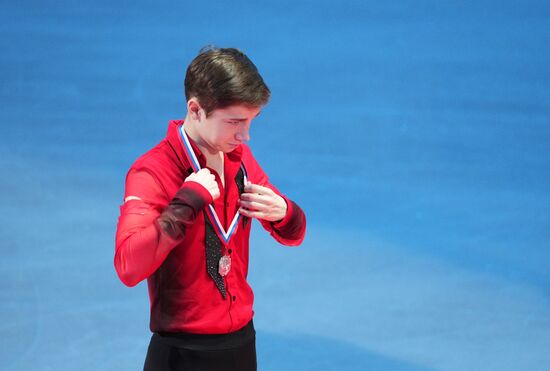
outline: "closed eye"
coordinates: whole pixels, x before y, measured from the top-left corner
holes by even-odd
[[[238,125],[242,122],[240,121],[228,121],[226,122],[232,125]]]

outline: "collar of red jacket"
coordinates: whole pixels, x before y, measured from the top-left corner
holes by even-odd
[[[168,125],[167,136],[167,140],[175,151],[182,164],[187,164],[186,167],[190,164],[184,151],[184,147],[179,129],[184,124],[184,120],[171,120]],[[206,167],[206,159],[194,141],[189,136],[189,140],[201,167],[202,168]],[[240,162],[242,155],[242,145],[239,145],[236,149],[229,153],[226,153],[228,160],[235,162]]]

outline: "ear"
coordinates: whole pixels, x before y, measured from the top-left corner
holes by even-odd
[[[197,98],[193,97],[187,102],[187,106],[188,112],[190,116],[193,120],[200,121],[202,116],[204,116],[204,111],[200,105]]]

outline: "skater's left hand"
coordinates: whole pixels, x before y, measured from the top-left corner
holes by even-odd
[[[272,222],[280,221],[285,217],[287,210],[287,205],[284,199],[269,188],[248,182],[245,186],[245,190],[241,195],[239,203],[240,206],[239,211],[242,215],[253,218],[261,219]]]

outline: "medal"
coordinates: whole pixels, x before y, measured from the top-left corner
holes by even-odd
[[[241,214],[237,211],[227,231],[223,227],[212,204],[210,204],[207,209],[207,213],[218,236],[223,243],[227,245],[232,236],[235,234]],[[184,125],[181,125],[179,130],[182,140],[185,153],[194,171],[197,172],[201,169],[198,159],[195,154],[188,137],[184,129]],[[247,174],[243,164],[241,162],[241,169],[243,170],[244,184],[247,184]],[[224,256],[220,261],[220,267],[225,257],[230,263],[223,263],[228,265],[227,271],[229,271],[231,261],[229,256]]]
[[[223,277],[227,275],[229,272],[231,268],[231,257],[227,255],[225,255],[220,258],[219,265],[218,273]]]

